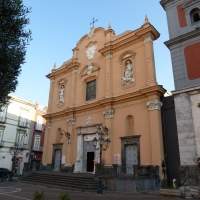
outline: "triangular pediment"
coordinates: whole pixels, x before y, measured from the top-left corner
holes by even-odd
[[[189,0],[181,7],[184,9],[188,8],[196,4],[200,3],[200,0]]]

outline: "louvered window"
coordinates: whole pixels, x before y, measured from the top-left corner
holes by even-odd
[[[37,118],[36,126],[36,130],[44,131],[43,130],[43,117],[38,115]]]

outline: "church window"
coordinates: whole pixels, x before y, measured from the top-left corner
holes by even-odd
[[[95,99],[96,97],[96,80],[92,80],[94,81],[87,82],[86,93],[86,101],[89,100]]]
[[[190,13],[191,23],[193,24],[199,21],[200,21],[200,9],[199,8],[195,8],[193,9],[192,9]]]

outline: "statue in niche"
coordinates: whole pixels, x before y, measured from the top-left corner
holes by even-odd
[[[59,99],[58,104],[59,105],[63,103],[64,103],[64,93],[65,89],[63,84],[60,89]]]
[[[122,77],[122,82],[121,80],[122,84],[123,85],[129,85],[136,80],[133,78],[132,65],[129,60],[125,63],[127,63],[126,67],[126,71],[125,72],[124,77]]]

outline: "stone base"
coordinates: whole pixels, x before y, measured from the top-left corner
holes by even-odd
[[[197,165],[192,165],[188,166],[180,166],[179,171],[180,169],[180,180],[181,186],[185,180],[186,176],[188,179],[188,185],[191,186],[199,186],[200,184],[200,167],[199,169]]]
[[[177,189],[179,190],[173,189],[162,189],[161,187],[160,191],[160,195],[169,196],[174,196],[181,197],[182,192],[180,191],[182,190]]]

